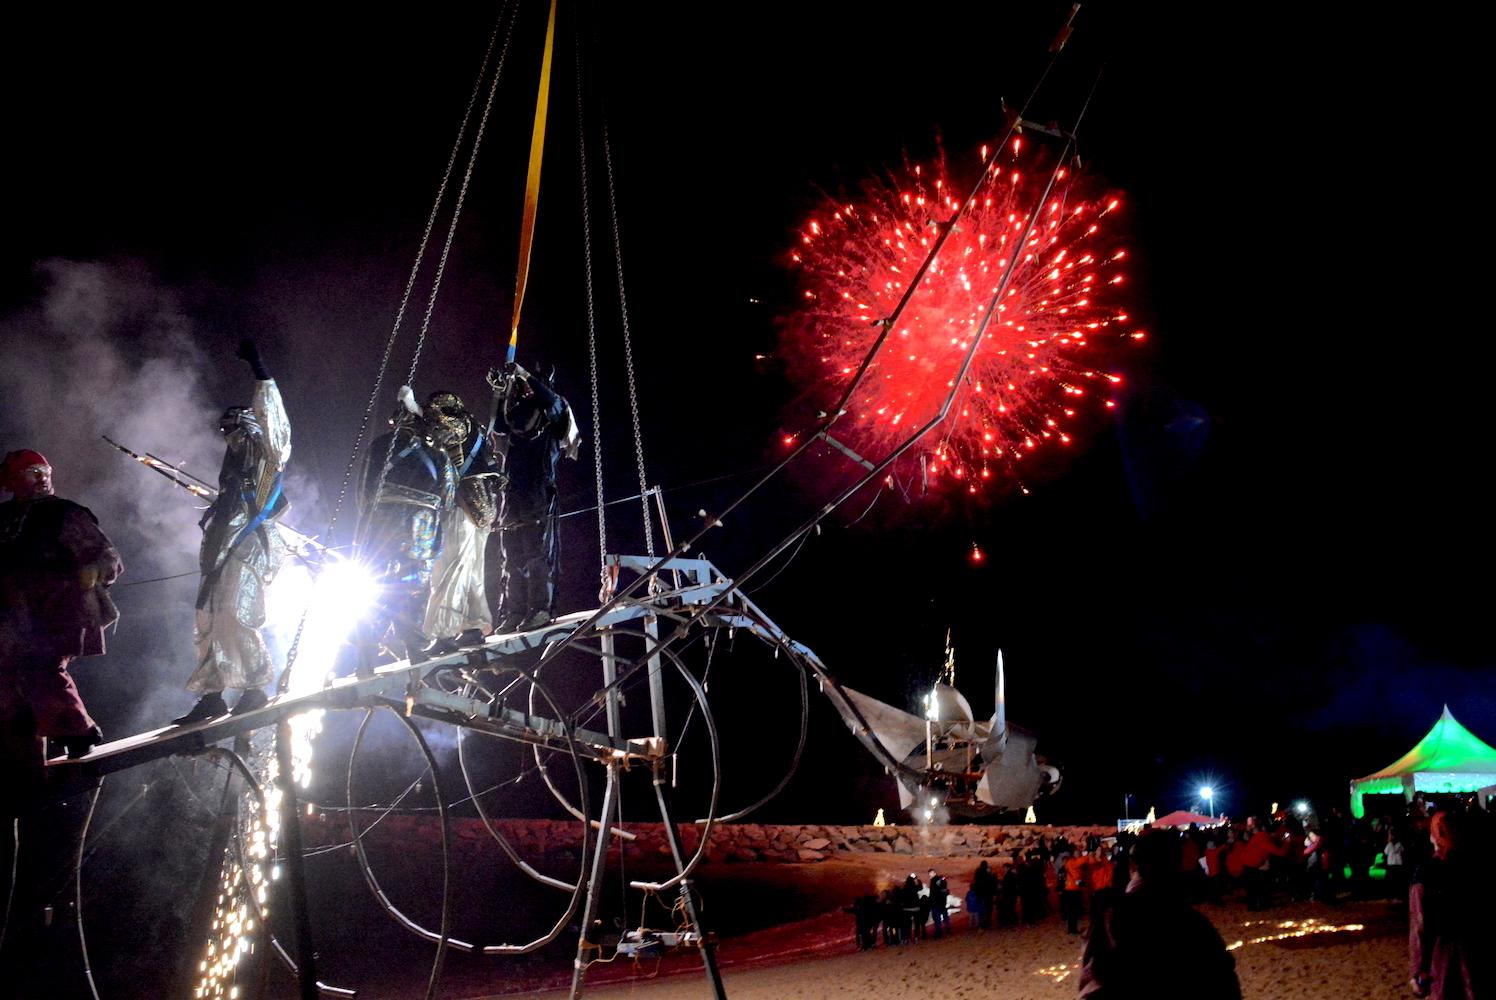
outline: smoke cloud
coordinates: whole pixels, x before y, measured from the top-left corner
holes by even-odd
[[[114,736],[159,719],[180,701],[159,696],[177,691],[191,670],[192,626],[201,501],[108,446],[99,435],[106,434],[141,453],[149,451],[213,481],[223,451],[214,419],[222,407],[212,398],[221,380],[178,292],[162,285],[146,267],[130,261],[86,262],[53,259],[38,264],[41,293],[35,304],[0,319],[0,364],[9,374],[4,411],[0,413],[0,447],[38,449],[52,462],[57,493],[89,507],[121,553],[126,571],[113,592],[122,614],[106,657],[76,661],[74,672],[92,712]]]

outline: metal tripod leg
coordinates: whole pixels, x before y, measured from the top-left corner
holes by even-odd
[[[726,995],[716,957],[714,945],[710,941],[697,912],[693,895],[691,880],[687,878],[679,882],[679,896],[687,918],[696,932],[706,975],[711,986],[716,1000],[726,1000]],[[685,854],[668,805],[665,784],[664,763],[657,760],[654,766],[653,782],[663,827],[678,873],[685,871]]]
[[[596,917],[605,859],[609,844],[619,780],[619,765],[611,761],[607,766],[607,777],[596,844],[581,917],[581,925],[570,993],[571,1000],[581,996],[586,963],[585,957],[589,949],[588,934]]]

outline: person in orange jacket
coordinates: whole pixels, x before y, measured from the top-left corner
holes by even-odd
[[[1110,904],[1115,893],[1113,885],[1115,869],[1115,862],[1112,856],[1112,851],[1106,845],[1102,844],[1097,847],[1088,861],[1087,878],[1091,890],[1090,927],[1096,927],[1100,913]]]
[[[1077,849],[1063,861],[1064,882],[1061,893],[1061,910],[1067,922],[1067,929],[1070,934],[1079,934],[1078,922],[1083,911],[1083,893],[1086,886],[1090,862],[1082,850]]]

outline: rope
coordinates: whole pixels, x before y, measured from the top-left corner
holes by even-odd
[[[581,66],[581,33],[579,29],[575,44],[576,58],[575,63],[578,140],[579,147],[581,206],[588,337],[589,372],[593,431],[593,449],[600,564],[605,595],[609,589],[606,562],[607,550],[603,463],[601,437],[601,414],[598,369],[590,217],[590,201],[588,189],[587,150],[582,95]]]

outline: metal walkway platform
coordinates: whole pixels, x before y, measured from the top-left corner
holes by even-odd
[[[343,676],[314,691],[275,697],[262,709],[182,726],[169,726],[98,745],[82,758],[58,757],[47,762],[49,787],[60,793],[93,786],[98,777],[173,755],[188,755],[309,711],[403,705],[408,713],[525,742],[564,748],[564,727],[559,721],[494,707],[484,700],[463,697],[426,684],[426,679],[448,668],[466,666],[478,669],[502,664],[505,660],[538,650],[573,634],[597,615],[595,610],[563,615],[537,630],[486,637],[484,643],[415,663],[406,659],[378,667],[368,677]],[[670,568],[688,578],[685,586],[655,594],[648,602],[620,604],[597,620],[592,630],[606,629],[690,605],[708,603],[733,585],[704,560],[674,560]],[[661,752],[656,741],[623,739],[575,728],[577,749],[600,759],[618,756],[654,756]]]

